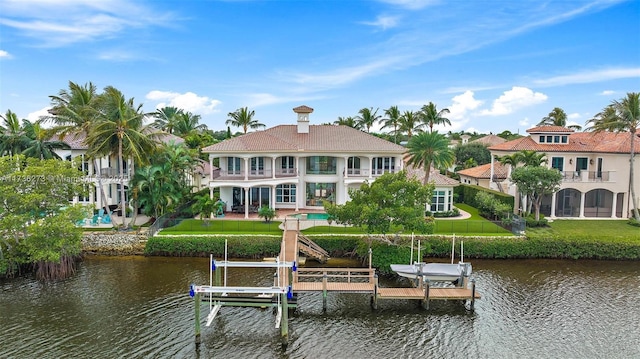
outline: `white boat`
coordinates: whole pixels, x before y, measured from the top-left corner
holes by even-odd
[[[390,265],[391,269],[399,275],[411,279],[416,279],[422,276],[423,280],[427,280],[437,282],[453,282],[462,278],[470,276],[472,271],[472,267],[470,263],[461,262],[456,264],[440,263],[417,263],[405,265],[406,264],[394,264]]]

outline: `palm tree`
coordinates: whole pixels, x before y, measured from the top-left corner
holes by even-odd
[[[56,149],[70,149],[71,147],[66,142],[51,139],[54,133],[55,129],[45,129],[42,125],[43,120],[38,120],[34,123],[32,123],[28,120],[23,120],[23,126],[25,134],[29,139],[23,152],[27,157],[31,157],[43,159],[62,159],[55,152]]]
[[[514,154],[518,162],[524,164],[524,166],[538,167],[542,165],[543,163],[547,163],[549,161],[546,157],[546,153],[540,153],[534,150],[522,150]]]
[[[97,119],[91,128],[87,136],[86,141],[89,146],[88,154],[93,157],[103,155],[117,155],[119,166],[121,209],[125,213],[124,167],[123,162],[125,154],[139,164],[148,162],[148,154],[156,148],[155,134],[142,124],[146,114],[141,111],[142,105],[135,106],[132,98],[127,101],[121,92],[114,87],[108,86],[97,100],[97,108],[99,112]],[[125,226],[125,216],[123,216],[123,226]]]
[[[176,119],[174,129],[173,127],[174,134],[183,138],[187,136],[207,130],[207,126],[204,124],[199,124],[201,116],[187,111],[187,112],[182,111],[175,116]]]
[[[424,124],[428,126],[431,132],[433,132],[433,127],[436,125],[447,125],[451,126],[451,121],[443,116],[451,112],[446,108],[438,111],[435,103],[429,102],[429,104],[422,106],[419,115]]]
[[[634,177],[634,166],[635,148],[638,141],[636,134],[640,128],[640,93],[627,93],[626,97],[620,100],[615,100],[587,123],[591,123],[591,126],[587,128],[596,132],[604,131],[621,132],[629,132],[630,140],[630,149],[629,186],[634,208],[633,211],[635,219],[640,222],[640,212],[638,208],[637,198],[635,194]]]
[[[155,127],[168,133],[173,133],[177,120],[177,116],[183,112],[182,110],[172,106],[165,106],[165,107],[158,109],[150,115],[155,118],[155,120],[152,125]]]
[[[137,169],[130,184],[132,188],[129,188],[131,192],[135,191],[139,205],[144,209],[144,213],[157,219],[163,214],[163,210],[171,205],[180,201],[180,190],[176,174],[170,170],[170,165],[167,163],[141,167]]]
[[[360,124],[358,123],[354,117],[348,116],[350,117],[338,117],[338,119],[333,124],[347,126],[356,129],[361,130]]]
[[[5,115],[0,115],[2,122],[0,126],[0,155],[6,155],[4,154],[15,155],[20,154],[27,146],[29,139],[25,133],[24,129],[21,125],[19,120],[16,114],[10,110],[7,110]]]
[[[369,133],[372,126],[380,120],[381,116],[377,115],[378,107],[374,111],[372,107],[370,108],[363,108],[358,112],[360,116],[356,116],[356,121],[361,129],[366,129],[366,132]]]
[[[454,153],[449,147],[449,141],[445,136],[436,132],[423,132],[411,138],[407,144],[407,152],[409,156],[408,164],[418,167],[422,166],[425,173],[424,184],[429,183],[430,171],[431,167],[438,168],[446,168],[451,166],[455,161],[455,157]]]
[[[402,133],[406,133],[409,140],[411,139],[413,132],[421,131],[421,129],[424,124],[420,122],[420,120],[417,113],[412,111],[406,111],[400,116],[399,126],[398,130]]]
[[[564,110],[556,106],[547,116],[543,117],[541,121],[536,126],[557,126],[566,127],[574,130],[579,131],[583,128],[578,125],[571,125],[567,126],[567,120],[568,116]]]
[[[255,112],[254,110],[249,111],[247,107],[237,109],[235,112],[228,113],[229,119],[225,123],[231,126],[242,128],[244,133],[246,134],[249,128],[254,129],[267,127],[265,125],[253,119]]]
[[[399,110],[397,106],[392,106],[384,111],[386,118],[381,119],[381,124],[383,125],[380,130],[387,128],[393,128],[394,139],[394,143],[398,144],[397,138],[398,132],[398,128],[400,125],[401,112]]]

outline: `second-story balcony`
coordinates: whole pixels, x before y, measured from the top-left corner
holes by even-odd
[[[232,180],[236,180],[240,181],[244,180],[245,176],[245,171],[243,170],[230,171],[224,170],[220,170],[218,176],[214,176],[214,180],[223,181]],[[250,170],[248,174],[248,180],[259,179],[265,179],[274,178],[274,174],[273,170],[269,169],[263,169],[259,170]],[[275,174],[275,178],[295,177],[298,176],[298,171],[294,168],[287,169],[276,169]]]
[[[615,180],[615,171],[587,171],[584,170],[580,171],[562,171],[562,178],[563,182],[611,182]]]
[[[386,173],[395,173],[401,170],[399,168],[381,169],[376,169],[372,170],[368,169],[363,169],[351,168],[346,170],[345,177],[371,177],[377,177],[382,175]]]

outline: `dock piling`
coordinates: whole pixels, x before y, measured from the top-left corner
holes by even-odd
[[[471,299],[470,308],[473,312],[474,309],[475,299],[476,286],[476,282],[474,278],[472,278],[471,281],[472,290],[471,291]]]
[[[423,303],[424,308],[428,310],[429,308],[429,304],[430,298],[429,300],[430,294],[430,281],[426,279],[424,289],[425,289],[425,293]]]
[[[323,311],[326,311],[327,303],[327,275],[326,271],[323,275],[322,289],[323,301]]]
[[[200,315],[201,297],[201,293],[195,293],[194,297],[195,307],[195,343],[197,347],[200,345],[201,341],[201,336]]]

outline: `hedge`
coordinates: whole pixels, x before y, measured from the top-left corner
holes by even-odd
[[[459,203],[463,203],[476,208],[479,206],[475,202],[476,193],[481,191],[486,192],[492,195],[498,200],[503,203],[507,204],[514,208],[515,202],[515,198],[508,194],[488,189],[480,186],[466,184],[462,184],[455,187],[454,191],[457,195],[457,200]]]

